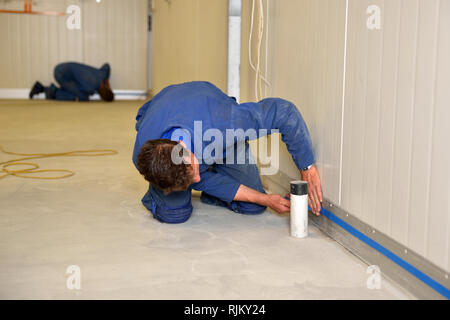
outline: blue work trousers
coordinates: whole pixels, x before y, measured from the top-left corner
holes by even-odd
[[[89,101],[89,93],[81,89],[81,85],[73,76],[73,68],[77,68],[79,66],[72,64],[68,63],[64,63],[59,65],[55,67],[54,72],[54,77],[60,87],[59,88],[52,83],[49,87],[45,87],[44,89],[47,99],[52,99],[64,101],[74,101],[78,99],[80,101]],[[85,77],[89,77],[93,75],[85,72]],[[84,79],[87,81],[91,81],[93,79]]]
[[[153,213],[154,218],[162,222],[169,223],[182,223],[188,220],[192,213],[193,209],[191,202],[191,193],[192,189],[180,192],[176,192],[166,195],[160,190],[150,184],[149,188],[142,201],[145,207]],[[239,183],[260,192],[265,193],[262,184],[257,165],[251,163],[249,159],[253,159],[248,143],[245,143],[246,160],[245,164],[215,164],[210,167],[208,171],[228,176]],[[237,213],[244,214],[259,214],[264,212],[266,207],[252,203],[237,201],[232,201],[228,203],[220,199],[202,192],[201,201],[207,204],[225,207]],[[206,175],[204,183],[208,183],[207,179],[213,175]],[[235,152],[235,158],[238,158],[238,152]]]

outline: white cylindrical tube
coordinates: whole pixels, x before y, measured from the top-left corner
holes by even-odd
[[[308,236],[308,183],[304,181],[292,181],[290,185],[290,197],[291,201],[290,208],[290,220],[291,236],[298,238],[304,238]]]

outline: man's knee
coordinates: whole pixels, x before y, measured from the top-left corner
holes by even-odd
[[[55,80],[59,83],[61,83],[61,81],[64,81],[64,76],[66,72],[66,68],[65,64],[58,64],[54,69],[54,76]]]
[[[239,201],[234,201],[230,204],[229,209],[237,213],[249,215],[253,215],[262,214],[267,208],[266,206],[262,206],[254,203],[243,202]]]
[[[161,208],[157,207],[155,212],[153,214],[154,218],[163,223],[174,224],[178,224],[186,222],[190,217],[192,213],[193,209],[191,205],[189,208],[185,208],[184,210],[168,210],[164,211]]]
[[[173,224],[177,224],[186,222],[190,217],[192,213],[193,209],[192,205],[189,202],[185,207],[177,208],[173,208],[163,205],[158,205],[151,202],[146,201],[142,199],[143,204],[148,210],[152,212],[154,218],[163,223]]]
[[[148,210],[152,212],[154,218],[161,222],[166,223],[173,224],[177,224],[186,222],[190,217],[193,211],[193,208],[190,197],[179,195],[183,197],[177,197],[183,202],[176,204],[171,204],[171,200],[165,201],[155,194],[152,197],[152,193],[155,189],[150,189],[142,199],[143,204]]]
[[[63,82],[63,73],[62,71],[55,68],[54,73],[54,77],[56,81],[57,81],[60,85],[62,80]]]

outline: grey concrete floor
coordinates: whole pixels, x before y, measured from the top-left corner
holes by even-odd
[[[132,165],[131,156],[135,136],[134,117],[142,102],[88,103],[64,103],[40,101],[5,101],[0,101],[0,144],[7,150],[25,153],[44,153],[103,148],[112,148],[119,151],[119,155],[100,157],[55,158],[35,160],[44,169],[69,169],[76,172],[75,176],[61,180],[41,180],[23,179],[12,176],[0,179],[0,298],[5,299],[354,299],[409,299],[414,298],[388,279],[382,279],[382,287],[378,290],[369,290],[366,285],[368,277],[366,265],[335,242],[310,225],[310,238],[300,240],[289,237],[289,217],[267,212],[258,216],[247,216],[202,204],[196,193],[193,198],[194,212],[188,223],[177,225],[160,224],[139,202],[148,185]],[[70,265],[79,266],[81,273],[81,290],[68,289],[66,283],[69,276],[66,272]],[[0,154],[0,162],[16,157]]]

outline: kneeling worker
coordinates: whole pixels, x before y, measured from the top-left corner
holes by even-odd
[[[319,214],[321,209],[322,195],[320,177],[314,164],[315,160],[312,145],[307,127],[300,113],[292,103],[278,98],[269,98],[256,103],[246,103],[238,104],[234,98],[228,96],[209,82],[191,82],[167,87],[140,108],[136,118],[137,135],[133,155],[133,161],[138,170],[151,185],[142,200],[144,206],[153,213],[154,218],[167,223],[181,223],[186,221],[192,213],[191,189],[202,191],[201,201],[210,205],[222,206],[241,214],[261,214],[268,206],[279,213],[290,212],[290,201],[282,196],[274,194],[266,194],[262,185],[258,169],[255,163],[247,163],[251,157],[247,136],[230,139],[224,138],[229,130],[244,132],[254,129],[258,137],[267,134],[267,130],[278,129],[304,180],[309,183],[309,205],[315,214]],[[215,147],[213,156],[210,148],[211,132],[215,133]],[[245,159],[244,163],[235,160],[239,153]],[[179,156],[184,161],[174,161]],[[240,143],[243,148],[236,147]],[[235,158],[228,161],[231,156]]]
[[[102,100],[109,102],[114,101],[114,94],[111,89],[109,84],[110,70],[110,66],[106,63],[99,69],[83,64],[72,62],[58,64],[54,70],[54,78],[60,86],[60,88],[53,84],[45,88],[38,80],[33,86],[29,94],[29,98],[32,99],[34,95],[44,92],[46,99],[50,99],[68,101],[88,101],[90,95],[98,92]]]

